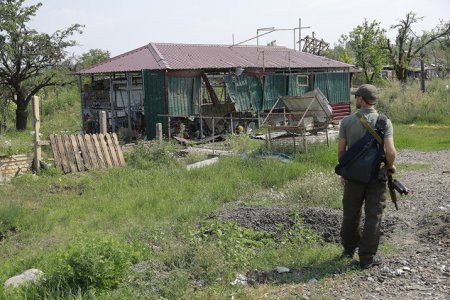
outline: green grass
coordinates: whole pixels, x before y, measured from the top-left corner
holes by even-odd
[[[410,125],[394,124],[394,136],[395,144],[398,149],[406,149],[404,148],[414,149],[422,151],[432,151],[448,149],[450,148],[450,126],[446,125]]]

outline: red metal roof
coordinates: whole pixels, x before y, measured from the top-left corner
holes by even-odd
[[[274,46],[240,46],[216,45],[151,43],[150,44],[112,58],[108,60],[81,70],[77,74],[111,73],[116,72],[139,71],[144,69],[157,70],[163,70],[167,69],[178,70],[207,69],[227,69],[239,67],[248,68],[300,68],[298,69],[306,68],[310,69],[319,68],[348,68],[353,66],[324,57],[297,51],[284,47]]]

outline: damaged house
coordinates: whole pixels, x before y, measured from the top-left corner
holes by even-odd
[[[261,125],[262,115],[270,110],[281,96],[299,96],[318,88],[326,97],[333,110],[333,120],[338,120],[350,113],[350,65],[323,57],[278,46],[207,45],[152,43],[84,69],[78,71],[82,109],[83,131],[92,133],[99,131],[99,112],[106,111],[108,130],[134,138],[140,136],[150,139],[155,138],[155,124],[163,123],[163,131],[166,136],[178,135],[187,138],[200,138],[211,134],[213,126],[216,133],[233,132],[236,128]]]

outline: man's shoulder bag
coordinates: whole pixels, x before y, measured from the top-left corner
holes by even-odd
[[[356,116],[367,130],[366,134],[352,145],[342,156],[339,160],[339,164],[335,168],[336,174],[340,175],[344,178],[362,183],[369,183],[378,178],[378,174],[384,154],[384,137],[387,121],[387,116],[380,114],[378,117],[375,125],[375,129],[370,126],[364,116],[357,111]]]

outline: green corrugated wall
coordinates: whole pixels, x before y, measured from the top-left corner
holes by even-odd
[[[168,77],[168,84],[169,87],[168,92],[168,104],[169,114],[172,116],[190,116],[198,113],[199,108],[198,108],[201,90],[201,77],[200,76],[196,77]]]
[[[252,110],[256,111],[260,110],[261,106],[262,92],[262,87],[261,82],[258,77],[253,77],[242,75],[238,76],[234,78],[230,75],[224,77],[228,95],[230,96],[230,98],[235,105],[235,110],[238,112],[248,111]]]
[[[143,70],[144,98],[144,107],[146,126],[146,134],[148,139],[153,139],[155,136],[155,131],[156,123],[163,123],[163,132],[167,132],[167,121],[166,117],[158,116],[166,114],[165,107],[165,71],[159,71]]]
[[[308,87],[304,86],[299,86],[299,84],[307,84],[307,80],[304,76],[294,75],[289,75],[288,78],[289,85],[288,88],[289,88],[288,93],[289,96],[300,96],[307,92],[308,92]]]
[[[343,103],[349,103],[350,99],[349,73],[321,73],[315,75],[314,84],[314,88],[319,88],[322,92],[327,98],[330,104]]]
[[[277,100],[281,96],[286,96],[288,91],[287,87],[288,85],[288,75],[269,75],[265,77],[264,90],[263,110],[267,110],[271,109]]]
[[[252,76],[254,77],[247,77],[248,87],[249,92],[251,101],[253,107],[253,111],[260,111],[262,107],[263,99],[262,78],[260,77],[256,77]]]

